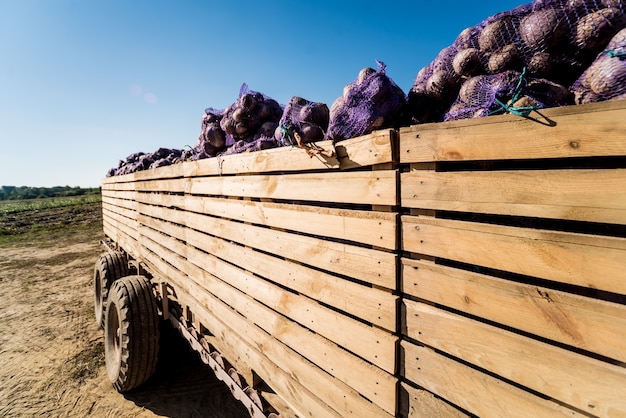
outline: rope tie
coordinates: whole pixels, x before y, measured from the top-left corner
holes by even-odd
[[[499,108],[489,113],[489,115],[497,113],[501,111],[507,112],[515,115],[523,117],[527,117],[532,111],[541,108],[538,106],[513,106],[512,104],[517,102],[519,100],[523,93],[524,88],[527,86],[526,73],[527,69],[524,67],[519,77],[519,79],[514,91],[511,99],[508,104],[504,103],[495,97],[495,101],[501,106]]]
[[[607,50],[603,52],[612,58],[619,57],[617,58],[626,57],[626,47],[621,47],[610,50]],[[618,49],[622,49],[620,50],[618,52]]]

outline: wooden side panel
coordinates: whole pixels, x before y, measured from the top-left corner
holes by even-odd
[[[587,170],[462,171],[458,172],[441,172],[417,170],[402,174],[401,184],[402,206],[412,208],[497,214],[622,224],[626,224],[626,169],[606,170]]]
[[[506,115],[449,122],[418,125],[400,130],[400,163],[411,163],[441,161],[497,160],[560,158],[611,156],[626,156],[626,143],[623,138],[626,127],[626,100],[565,107],[543,110],[533,114],[527,119],[512,115]]]
[[[195,194],[290,200],[377,205],[396,205],[396,192],[397,172],[393,170],[386,171],[358,171],[311,173],[284,175],[234,176],[222,177],[196,177],[190,178],[185,193]]]
[[[615,365],[597,360],[483,323],[438,309],[422,303],[406,301],[407,335],[423,343],[517,383],[589,413],[604,416],[626,414],[626,399],[623,395],[623,389],[626,384],[626,369]],[[589,376],[602,376],[602,379],[594,379]]]
[[[284,148],[178,164],[102,182],[106,216],[105,229],[115,241],[125,238],[119,227],[133,233],[135,245],[130,251],[156,280],[169,283],[174,305],[178,302],[186,316],[226,357],[252,377],[255,373],[275,390],[288,405],[303,416],[395,417],[398,407],[397,349],[398,303],[397,287],[398,249],[398,171],[395,165],[397,138],[391,129],[345,141],[336,147],[330,142],[314,144],[306,148]]]
[[[626,150],[626,100],[542,110],[525,118],[509,115],[409,127],[400,131],[401,207],[406,215],[401,217],[401,247],[407,256],[401,260],[402,345],[405,356],[403,376],[406,386],[429,392],[461,410],[480,416],[626,416],[623,389],[626,385],[626,346],[622,337],[626,331]]]
[[[450,401],[475,415],[488,418],[497,417],[525,418],[530,417],[585,417],[582,414],[530,393],[440,354],[430,348],[414,345],[404,341],[402,346],[405,365],[406,377],[429,391]]]
[[[626,280],[620,280],[626,270],[626,238],[601,236],[497,225],[423,217],[404,216],[402,220],[403,244],[405,250],[436,257],[468,263],[569,284],[603,290],[622,294],[626,293]]]
[[[626,340],[615,336],[626,335],[626,305],[573,294],[540,286],[525,284],[477,273],[435,264],[431,262],[403,259],[403,292],[408,295],[494,322],[511,327],[555,341],[626,362]]]

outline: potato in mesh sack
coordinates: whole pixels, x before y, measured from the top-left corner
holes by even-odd
[[[330,109],[330,117],[328,129],[325,139],[329,139],[336,142],[370,133],[375,130],[385,128],[398,127],[401,121],[406,101],[405,95],[401,88],[390,78],[386,74],[386,66],[378,61],[378,71],[371,68],[362,69],[355,81],[346,86],[343,95],[336,99]]]
[[[590,65],[615,34],[626,26],[625,0],[536,0],[519,7],[493,15],[482,22],[461,32],[453,44],[440,52],[433,62],[422,69],[418,74],[408,96],[409,117],[412,123],[434,122],[446,119],[452,114],[462,117],[484,116],[491,112],[474,106],[461,111],[467,103],[458,96],[468,92],[467,81],[476,77],[502,74],[511,71],[524,72],[529,79],[542,79],[559,86],[548,89],[559,95],[563,86],[570,87]],[[562,97],[544,98],[539,101],[539,106],[562,103]],[[613,61],[611,65],[613,71],[619,70]],[[609,63],[604,61],[605,71],[609,68]],[[562,104],[572,104],[571,100]]]
[[[465,81],[461,88],[457,99],[444,116],[444,121],[482,117],[507,112],[523,115],[528,114],[531,110],[548,107],[561,106],[568,103],[570,93],[566,87],[545,79],[535,79],[527,77],[525,72],[507,71],[493,75],[483,75],[471,78]]]
[[[616,34],[606,47],[605,51],[601,52],[596,59],[591,65],[571,87],[574,97],[575,104],[580,104],[626,98],[626,27]]]
[[[317,102],[313,102],[294,95],[285,107],[283,114],[279,122],[279,126],[275,129],[274,138],[280,145],[297,145],[319,141],[324,139],[329,122],[329,108],[325,103]]]
[[[264,146],[269,146],[275,130],[283,111],[278,102],[258,92],[253,91],[244,83],[241,88],[238,99],[226,109],[224,111],[220,124],[221,129],[225,132],[226,146],[230,147],[241,141],[246,143],[256,141],[264,137]],[[266,134],[271,131],[270,136]]]

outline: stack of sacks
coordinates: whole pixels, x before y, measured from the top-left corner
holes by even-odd
[[[461,33],[452,45],[441,51],[434,61],[420,71],[408,95],[410,123],[423,123],[483,116],[504,111],[560,106],[574,103],[571,90],[576,81],[617,33],[626,26],[624,0],[537,0],[531,3],[495,15]]]

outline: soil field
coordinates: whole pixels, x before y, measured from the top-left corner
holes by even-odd
[[[72,204],[47,204],[8,210],[5,202],[0,203],[0,337],[0,417],[31,417],[35,416],[58,417],[248,417],[245,408],[234,399],[225,385],[218,381],[179,335],[167,325],[163,325],[159,365],[155,376],[143,386],[123,395],[116,392],[108,381],[104,365],[103,331],[95,324],[92,286],[94,263],[103,249],[99,241],[103,238],[100,205],[97,198]]]

